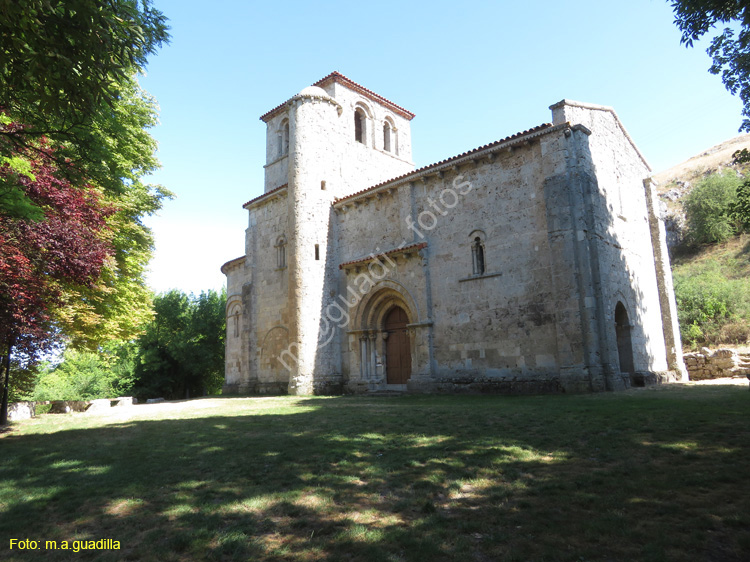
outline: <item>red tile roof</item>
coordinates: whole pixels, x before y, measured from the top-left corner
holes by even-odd
[[[226,275],[226,273],[225,268],[239,262],[245,260],[246,256],[242,256],[234,259],[227,262],[221,266],[220,270]]]
[[[249,205],[258,201],[287,187],[289,184],[284,184],[267,192],[257,197],[252,199],[244,204],[242,208],[245,208]]]
[[[354,91],[372,100],[382,104],[401,116],[409,120],[414,118],[415,114],[396,104],[359,84],[353,81],[336,71],[335,71],[312,85],[322,87],[330,82],[337,82],[342,84]]]
[[[342,269],[346,266],[352,265],[363,262],[369,261],[383,256],[406,251],[409,250],[418,250],[427,247],[427,242],[421,242],[397,248],[374,255],[374,254],[366,257],[340,264],[338,269]]]
[[[559,128],[570,127],[568,123],[561,125],[554,126],[548,123],[546,123],[528,130],[516,133],[497,141],[479,147],[463,153],[417,169],[411,172],[390,179],[347,196],[334,201],[334,205],[338,204],[349,199],[355,198],[367,192],[375,190],[388,184],[406,181],[408,178],[418,176],[431,169],[445,166],[460,159],[496,146],[507,143],[514,144],[510,141],[522,141],[524,137]]]
[[[331,82],[337,82],[343,84],[348,88],[376,102],[384,105],[390,109],[395,113],[409,120],[413,119],[415,114],[362,86],[336,71],[335,71],[313,84],[313,86],[321,87]],[[259,117],[261,121],[267,122],[281,110],[283,109],[292,98],[291,98]]]

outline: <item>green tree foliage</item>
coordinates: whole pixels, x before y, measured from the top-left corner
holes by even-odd
[[[119,101],[127,97],[135,74],[143,70],[148,56],[169,39],[164,15],[151,7],[149,0],[0,0],[0,106],[5,115],[0,132],[0,158],[9,159],[20,153],[36,150],[40,139],[44,137],[57,148],[55,156],[57,168],[66,172],[72,182],[90,181],[108,190],[121,191],[127,187],[131,174],[138,174],[152,165],[152,150],[143,150],[142,141],[132,137],[134,130],[123,126],[123,112],[128,110]],[[17,192],[17,186],[7,181],[0,185],[0,194]]]
[[[730,216],[732,220],[741,230],[746,232],[750,231],[750,181],[746,181],[737,187],[736,194],[736,200],[732,205],[730,211]]]
[[[739,96],[743,103],[743,120],[739,131],[750,131],[750,3],[743,0],[671,0],[675,16],[675,23],[682,33],[681,43],[691,47],[694,41],[699,39],[717,25],[733,25],[740,28],[736,35],[734,30],[727,26],[720,34],[713,38],[707,51],[713,62],[709,70],[713,74],[720,74],[725,87],[731,94]]]
[[[11,376],[10,379],[11,383],[9,389],[9,402],[25,401],[33,399],[33,393],[36,386],[40,371],[39,365],[35,363],[23,363],[11,358],[9,367]]]
[[[688,239],[693,244],[707,244],[721,242],[736,234],[740,225],[733,218],[732,211],[737,201],[737,190],[742,181],[733,170],[727,170],[723,173],[710,175],[699,182],[691,191],[686,198],[684,204],[688,229]]]
[[[143,175],[159,167],[155,157],[156,143],[146,130],[157,123],[157,107],[155,101],[139,87],[134,77],[130,76],[123,84],[117,86],[120,96],[113,104],[109,117],[96,126],[110,127],[115,149],[109,154],[112,164],[108,166],[115,177],[119,175],[127,181],[127,189],[119,192],[105,191],[105,198],[116,211],[108,220],[111,236],[109,241],[113,249],[113,258],[105,266],[98,284],[94,287],[83,289],[72,287],[66,292],[64,302],[56,311],[56,321],[74,347],[93,349],[109,341],[129,341],[140,333],[145,323],[152,318],[151,293],[145,282],[147,266],[153,254],[154,242],[151,231],[143,223],[143,218],[159,211],[165,198],[171,198],[172,194],[163,187],[143,184]],[[92,144],[113,147],[112,143],[103,140]]]
[[[134,372],[137,381],[134,388],[135,394],[141,397],[187,398],[219,392],[223,381],[224,363],[225,320],[226,294],[213,291],[203,292],[197,297],[174,290],[154,297],[155,317],[138,340],[138,357]]]
[[[33,392],[33,399],[38,401],[49,400],[89,400],[101,398],[112,398],[128,394],[131,389],[133,382],[132,378],[124,375],[122,368],[112,367],[117,365],[119,358],[108,353],[97,353],[85,351],[78,351],[68,348],[63,355],[63,361],[54,367],[42,368],[37,383]]]

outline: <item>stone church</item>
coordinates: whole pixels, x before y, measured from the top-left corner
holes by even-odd
[[[243,204],[248,213],[245,254],[221,266],[228,282],[225,393],[327,394],[381,391],[523,393],[580,392],[612,390],[685,378],[668,254],[648,165],[612,108],[566,100],[550,106],[553,121],[418,169],[412,162],[410,123],[414,114],[335,71],[260,117],[267,127],[264,194]]]

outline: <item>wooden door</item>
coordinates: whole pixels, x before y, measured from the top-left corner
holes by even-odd
[[[387,384],[406,384],[411,374],[411,364],[410,341],[407,329],[408,318],[404,310],[399,307],[394,307],[386,316],[384,329],[388,334],[386,341],[386,372]]]

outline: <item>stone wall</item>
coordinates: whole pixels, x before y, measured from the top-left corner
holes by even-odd
[[[8,419],[11,421],[16,421],[35,417],[35,410],[36,402],[18,402],[8,404]]]
[[[730,377],[739,377],[750,376],[750,353],[739,353],[730,349],[723,349],[711,350],[703,347],[700,351],[685,354],[684,359],[689,375],[690,380],[701,380]]]
[[[75,412],[89,412],[87,413],[99,412],[114,407],[131,406],[138,401],[132,397],[118,397],[111,399],[99,399],[88,401],[59,400],[38,402],[30,401],[11,403],[8,406],[8,420],[15,421],[32,418],[36,416],[36,410],[39,405],[50,405],[48,413],[53,414],[63,414]]]

